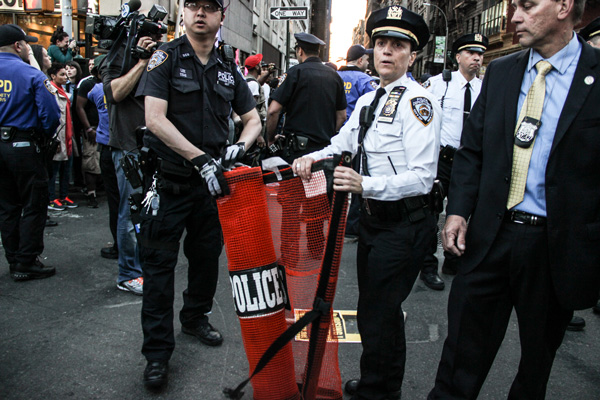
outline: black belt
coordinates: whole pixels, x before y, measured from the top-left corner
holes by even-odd
[[[444,146],[440,146],[440,158],[441,159],[448,162],[452,162],[456,151],[458,150],[452,146],[448,145]]]
[[[429,196],[423,195],[392,201],[383,201],[371,199],[362,199],[362,209],[367,215],[376,217],[382,221],[398,222],[409,219],[412,223],[423,219],[429,211]]]
[[[512,211],[508,211],[505,215],[505,220],[518,224],[525,224],[535,226],[545,226],[547,218],[531,214],[522,211],[514,210]]]
[[[5,142],[9,142],[17,140],[33,140],[37,138],[35,131],[32,129],[26,130],[22,130],[12,127],[0,127],[1,136],[1,140]]]

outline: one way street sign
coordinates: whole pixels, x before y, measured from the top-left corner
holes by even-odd
[[[270,7],[270,20],[301,20],[308,19],[308,7]]]

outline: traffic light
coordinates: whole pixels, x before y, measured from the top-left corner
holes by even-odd
[[[54,0],[23,0],[23,6],[25,12],[54,12]]]

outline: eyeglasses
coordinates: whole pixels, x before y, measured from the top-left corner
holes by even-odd
[[[194,12],[196,12],[201,8],[203,8],[204,12],[208,14],[211,14],[222,10],[221,8],[213,4],[201,4],[194,2],[186,2],[184,6]]]

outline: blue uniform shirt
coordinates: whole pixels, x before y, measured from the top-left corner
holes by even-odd
[[[88,99],[92,101],[95,105],[98,111],[98,116],[99,120],[98,125],[96,131],[96,142],[104,145],[108,145],[109,139],[109,119],[105,97],[103,88],[103,84],[100,82],[98,82],[87,95]]]
[[[347,103],[347,121],[354,110],[358,98],[367,93],[376,89],[377,87],[377,82],[371,77],[356,67],[350,66],[342,67],[338,73],[344,82],[344,86]]]
[[[562,49],[547,60],[554,67],[546,76],[546,91],[541,119],[541,124],[535,140],[528,172],[523,202],[514,207],[515,209],[540,216],[546,216],[545,174],[549,156],[558,122],[574,76],[581,52],[581,46],[575,33],[570,42]],[[530,58],[523,79],[517,110],[521,109],[528,91],[537,73],[535,66],[537,62],[543,59],[536,51],[530,50]]]
[[[60,116],[60,110],[55,97],[51,91],[50,82],[46,76],[40,71],[24,62],[19,56],[11,53],[0,53],[0,126],[7,127],[12,127],[22,130],[34,129],[49,136],[54,134],[59,124]]]

